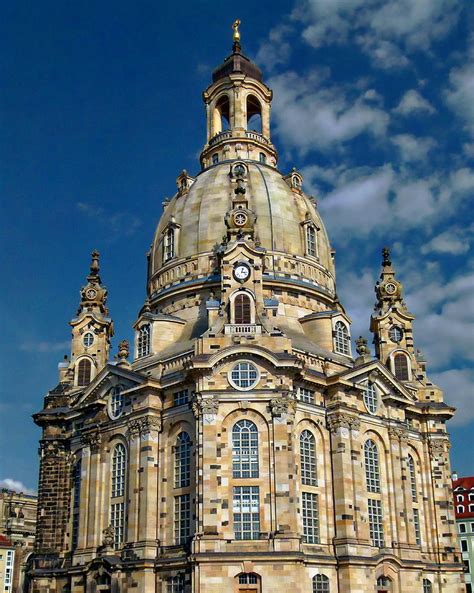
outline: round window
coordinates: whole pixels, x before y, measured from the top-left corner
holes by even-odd
[[[119,384],[112,389],[111,396],[109,402],[109,414],[112,419],[116,419],[120,417],[122,413],[124,406],[124,397],[122,393],[122,388]]]
[[[85,347],[90,347],[94,342],[94,335],[90,332],[88,332],[84,334],[83,338],[83,342]]]
[[[253,363],[246,361],[241,361],[234,366],[229,373],[229,381],[233,387],[239,390],[248,390],[253,388],[257,383],[259,379],[259,373],[257,368]]]
[[[394,342],[398,343],[402,340],[403,334],[403,330],[401,327],[395,326],[390,329],[389,334],[390,339]]]

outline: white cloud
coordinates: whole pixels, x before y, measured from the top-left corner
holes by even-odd
[[[467,55],[462,66],[452,69],[449,76],[449,87],[445,93],[446,103],[459,118],[464,121],[466,131],[467,131],[474,137],[474,36],[468,50]]]
[[[4,479],[0,480],[0,489],[4,488],[27,494],[36,494],[36,492],[26,486],[20,481],[9,478]]]
[[[405,54],[416,51],[429,51],[433,43],[445,37],[457,21],[461,6],[460,0],[303,0],[293,14],[293,18],[302,22],[304,26],[302,35],[305,41],[316,48],[326,45],[346,43],[351,37],[372,60],[375,66],[389,68],[406,66],[409,62]],[[362,36],[359,31],[365,31]]]
[[[431,379],[444,390],[446,403],[457,408],[457,412],[452,421],[452,425],[464,425],[474,420],[474,406],[472,405],[474,394],[474,371],[470,369],[453,369],[437,373],[432,373]]]
[[[69,351],[71,345],[70,341],[53,342],[51,341],[39,341],[31,340],[22,343],[19,347],[20,350],[29,352],[46,353],[51,353],[61,351]]]
[[[423,161],[427,159],[428,154],[437,144],[433,138],[427,137],[417,137],[410,134],[401,134],[392,136],[391,140],[398,150],[402,161],[407,162]]]
[[[388,114],[372,104],[372,98],[365,98],[364,93],[353,88],[344,88],[335,85],[329,86],[323,84],[325,73],[314,71],[304,78],[292,71],[275,77],[268,82],[273,89],[275,97],[273,109],[273,116],[277,131],[285,145],[295,148],[304,153],[311,149],[327,150],[333,146],[350,140],[362,134],[368,134],[375,137],[381,137],[385,134],[389,119]]]
[[[463,254],[469,251],[470,245],[469,239],[473,230],[472,227],[468,229],[464,229],[457,227],[453,227],[448,230],[443,232],[432,238],[429,242],[422,246],[421,251],[422,254],[435,253],[445,253],[453,255]]]
[[[281,24],[271,30],[268,36],[268,40],[264,41],[261,45],[257,53],[255,60],[257,64],[264,66],[270,71],[274,69],[277,64],[286,64],[291,54],[291,45],[288,39],[289,35],[293,32],[293,28],[287,24]]]
[[[406,92],[401,99],[398,105],[394,110],[395,113],[407,115],[424,112],[432,114],[436,111],[433,106],[415,89],[411,89]]]

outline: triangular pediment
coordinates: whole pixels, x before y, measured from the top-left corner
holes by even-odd
[[[83,406],[103,399],[112,388],[119,384],[123,386],[124,390],[131,389],[145,382],[147,378],[139,373],[120,366],[107,364],[81,394],[75,403],[75,407],[79,406]]]
[[[391,397],[407,404],[411,404],[416,401],[411,391],[395,378],[391,372],[378,360],[373,360],[355,367],[339,375],[339,377],[357,384],[362,382],[370,377],[375,380],[382,389],[382,399]]]

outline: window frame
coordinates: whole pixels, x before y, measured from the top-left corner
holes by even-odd
[[[235,539],[240,541],[260,539],[260,490],[259,486],[239,486],[233,486],[232,495],[232,510],[234,535]],[[248,507],[249,511],[243,511]],[[250,529],[244,527],[249,525]]]
[[[317,474],[317,465],[316,442],[315,435],[309,429],[305,429],[300,433],[299,442],[300,464],[300,473],[302,486],[303,485],[318,487]]]
[[[260,380],[260,372],[256,364],[249,360],[242,359],[237,361],[228,372],[228,380],[231,386],[240,391],[248,391],[255,388]],[[235,382],[233,375],[236,372],[246,372],[249,378],[249,373],[255,371],[255,378],[254,382],[248,385],[242,386]],[[252,371],[248,368],[235,371],[239,365],[243,365],[246,364],[250,367],[253,367]],[[248,378],[243,380],[249,380]]]
[[[151,354],[151,339],[152,327],[150,323],[142,323],[137,329],[137,358],[143,358]]]
[[[254,422],[246,419],[240,419],[233,425],[231,434],[232,444],[232,473],[233,479],[252,479],[259,478],[259,435],[258,428]]]
[[[313,576],[312,581],[312,593],[330,593],[330,580],[326,575],[322,574],[318,574]]]
[[[334,351],[336,354],[340,354],[344,356],[351,356],[350,333],[348,327],[346,323],[339,319],[334,323],[333,336]]]
[[[381,490],[380,456],[378,447],[374,440],[368,437],[364,444],[364,466],[367,492],[380,494]]]

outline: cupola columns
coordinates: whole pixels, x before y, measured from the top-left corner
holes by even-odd
[[[275,166],[277,161],[277,152],[270,140],[270,109],[273,92],[264,84],[261,70],[241,52],[239,21],[233,23],[234,32],[232,53],[213,73],[213,83],[203,92],[203,99],[206,105],[207,129],[207,142],[201,155],[202,168],[206,168],[222,161],[239,159],[252,160]]]

